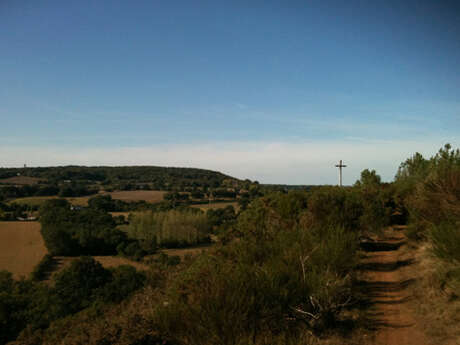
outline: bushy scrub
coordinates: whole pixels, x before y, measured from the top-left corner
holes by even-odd
[[[430,228],[432,224],[438,224],[446,220],[453,221],[460,219],[460,151],[451,149],[451,146],[447,144],[435,156],[428,160],[417,154],[402,164],[396,178],[396,185],[398,189],[405,190],[404,201],[410,215],[410,222],[416,224],[420,232]]]
[[[410,215],[409,234],[411,238],[431,241],[434,255],[444,261],[444,265],[450,267],[445,275],[446,282],[457,281],[456,287],[460,279],[460,225],[460,149],[454,150],[448,143],[434,156],[426,160],[422,155],[417,154],[402,164],[396,178],[396,187],[405,192],[404,201]]]
[[[460,265],[460,223],[457,223],[445,221],[441,223],[433,226],[430,233],[430,238],[432,242],[433,246],[433,251],[436,256],[447,261],[453,262]]]
[[[119,319],[116,327],[106,331],[107,320],[113,320],[109,314],[88,333],[87,339],[117,339],[124,336],[134,340],[125,343],[151,343],[207,345],[292,344],[309,343],[313,333],[321,334],[334,327],[342,309],[348,305],[353,296],[352,286],[353,274],[357,258],[357,232],[337,222],[309,223],[303,220],[308,209],[309,193],[291,193],[275,193],[253,201],[239,216],[226,244],[218,244],[212,249],[201,255],[174,268],[168,257],[161,255],[159,269],[175,273],[161,283],[161,291],[147,289],[133,300],[132,312]],[[109,282],[93,289],[86,295],[104,299],[106,286],[112,291],[121,289],[135,279],[123,273],[120,284]],[[59,323],[46,333],[52,338],[56,329],[71,338]],[[143,220],[150,226],[157,226],[163,218],[150,217]],[[89,321],[82,326],[76,322],[72,324],[82,327],[91,326]],[[75,335],[80,331],[72,330]]]
[[[358,231],[360,227],[360,218],[364,212],[363,200],[358,190],[335,187],[324,187],[314,191],[308,199],[308,205],[303,220],[307,226],[318,226],[322,227],[339,226],[347,230]]]
[[[176,280],[169,292],[167,305],[159,307],[154,322],[156,329],[173,343],[202,344],[258,344],[281,334],[292,342],[300,332],[305,335],[305,330],[320,332],[333,326],[339,312],[351,299],[351,275],[356,263],[357,234],[338,226],[301,226],[299,218],[306,205],[298,195],[274,194],[251,203],[238,219],[236,235],[237,239],[217,249],[214,253],[202,256]],[[289,205],[299,205],[293,212],[287,212]]]
[[[219,227],[223,225],[229,226],[234,224],[236,217],[236,213],[234,207],[231,205],[229,205],[224,208],[220,208],[214,209],[211,208],[207,210],[206,214],[211,226],[215,227]]]
[[[104,268],[91,257],[83,257],[74,261],[54,278],[53,284],[50,285],[32,280],[13,280],[10,272],[0,271],[0,345],[16,338],[21,331],[27,328],[28,332],[47,328],[51,322],[65,317],[97,304],[117,303],[128,297],[135,291],[143,286],[145,278],[144,274],[137,272],[132,266],[121,266],[109,270]]]
[[[211,228],[209,221],[205,214],[200,211],[182,211],[172,210],[163,212],[149,212],[137,213],[131,218],[128,232],[131,237],[140,240],[146,248],[153,248],[157,245],[163,247],[179,247],[193,245],[207,241]]]

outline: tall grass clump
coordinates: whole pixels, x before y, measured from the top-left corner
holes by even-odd
[[[128,232],[130,236],[142,241],[143,245],[150,248],[155,246],[166,247],[180,247],[193,245],[207,241],[211,230],[211,226],[206,215],[202,212],[182,211],[173,210],[162,212],[146,212],[134,214],[130,222],[130,226]]]

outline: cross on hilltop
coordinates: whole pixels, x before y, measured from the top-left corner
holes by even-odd
[[[336,165],[334,166],[339,168],[339,186],[342,186],[342,168],[347,167],[346,165],[342,164],[342,160],[340,160],[338,165]]]

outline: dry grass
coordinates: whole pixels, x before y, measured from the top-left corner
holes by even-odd
[[[47,252],[44,242],[40,233],[40,224],[37,222],[0,222],[0,270],[7,270],[13,273],[14,278],[17,279],[23,276],[28,277],[38,263]]]
[[[44,180],[38,178],[25,176],[15,176],[8,178],[0,179],[0,183],[4,184],[23,185],[34,185]]]
[[[140,201],[145,200],[146,202],[155,203],[163,201],[164,197],[165,191],[118,191],[114,192],[101,194],[100,195],[108,194],[112,196],[112,198],[128,202]],[[15,199],[9,202],[10,204],[12,203],[25,204],[33,206],[41,206],[46,200],[58,198],[57,196],[41,196],[39,197],[28,197]],[[88,206],[88,200],[96,195],[89,195],[91,196],[77,197],[73,197],[65,198],[72,204],[76,206]]]
[[[164,200],[165,191],[147,191],[139,190],[137,191],[117,191],[108,193],[114,199],[121,200],[126,202],[139,201],[144,201],[154,203],[160,202]]]
[[[46,201],[52,199],[57,198],[53,196],[42,196],[40,197],[27,197],[15,199],[8,202],[8,204],[16,203],[21,205],[40,206]]]
[[[240,211],[239,210],[239,206],[237,202],[222,202],[218,203],[211,203],[203,204],[191,205],[191,207],[196,208],[198,208],[204,211],[206,211],[209,209],[217,209],[224,208],[228,206],[232,206],[234,207],[236,212]]]
[[[161,252],[166,254],[169,256],[179,256],[182,260],[186,255],[195,256],[211,249],[214,246],[211,244],[204,244],[202,245],[196,246],[188,248],[166,249],[161,250]]]
[[[130,260],[126,258],[113,256],[93,256],[94,259],[100,263],[106,268],[115,267],[117,267],[121,265],[130,265],[134,267],[138,270],[147,270],[148,266],[142,263]]]
[[[56,196],[41,196],[37,197],[27,197],[15,199],[8,202],[10,204],[15,203],[23,205],[37,206],[40,207],[44,202],[48,201],[47,200],[59,198]],[[87,197],[82,197],[66,198],[70,203],[76,206],[86,206],[88,205],[88,201],[92,196],[85,196]]]
[[[127,219],[128,219],[129,214],[133,212],[109,212],[112,216],[113,217],[124,216],[126,220]]]
[[[440,276],[447,267],[436,258],[431,255],[429,244],[424,244],[416,248],[416,267],[414,267],[419,276],[419,280],[412,287],[412,292],[414,296],[411,305],[415,312],[422,327],[425,331],[427,336],[431,339],[433,344],[456,345],[460,345],[460,300],[451,293],[448,288],[440,287]]]
[[[77,206],[84,206],[82,207],[88,206],[88,200],[96,195],[90,195],[92,196],[76,197],[70,198],[66,198],[72,205]]]

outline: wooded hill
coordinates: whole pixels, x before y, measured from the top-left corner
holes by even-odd
[[[21,176],[34,177],[43,180],[41,183],[59,183],[72,181],[73,182],[90,182],[108,185],[113,184],[115,185],[124,184],[125,188],[128,183],[139,183],[150,184],[153,189],[164,189],[172,186],[177,187],[219,187],[223,185],[225,180],[234,181],[239,181],[234,178],[219,172],[209,170],[193,168],[162,167],[152,166],[120,166],[116,167],[102,166],[93,167],[81,166],[60,166],[56,167],[7,168],[0,168],[0,179],[5,179],[20,175]]]
[[[183,192],[197,192],[206,193],[209,189],[216,190],[226,190],[230,188],[247,190],[252,182],[248,180],[242,181],[219,172],[203,169],[145,166],[101,167],[71,166],[60,166],[58,167],[11,168],[0,168],[0,200],[11,200],[24,197],[47,196],[74,197],[92,195],[102,191],[110,192],[114,191],[155,190]]]

